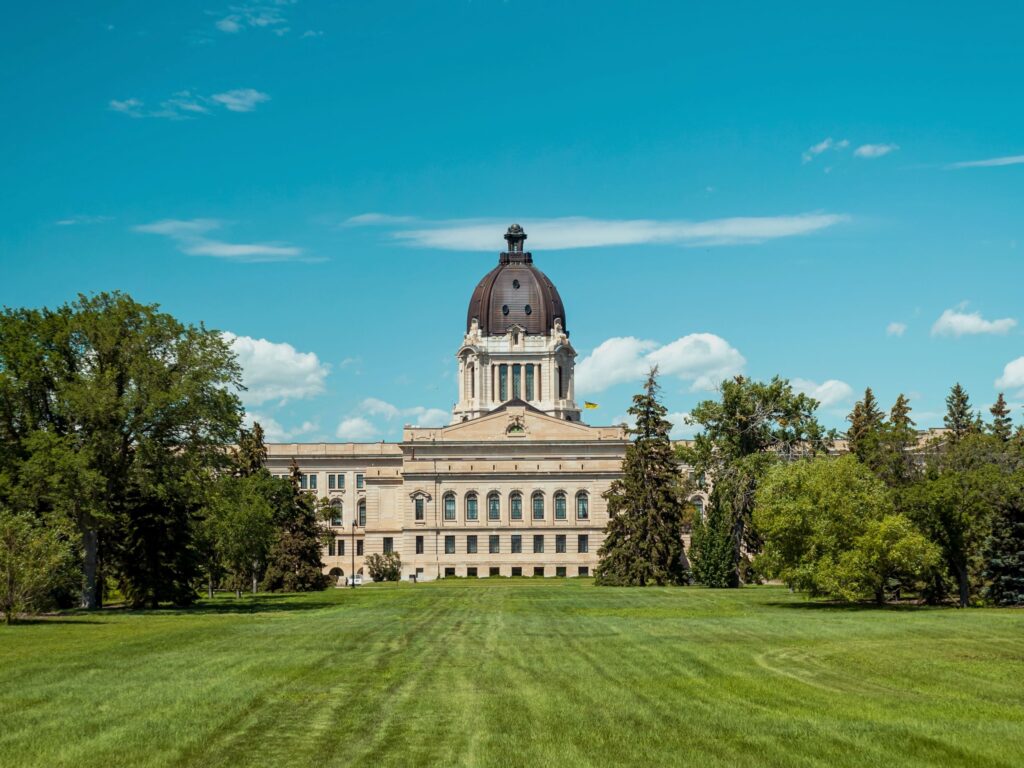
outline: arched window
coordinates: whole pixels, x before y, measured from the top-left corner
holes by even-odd
[[[563,492],[557,492],[554,497],[555,513],[555,520],[565,520],[567,516],[566,494]]]
[[[445,494],[443,498],[444,508],[444,519],[447,521],[454,521],[456,518],[456,499],[454,493],[449,492]]]
[[[532,514],[534,520],[543,520],[545,515],[544,502],[544,497],[542,493],[538,491],[533,494],[532,499]]]
[[[510,496],[510,520],[522,520],[522,494],[518,492],[513,492]]]
[[[589,519],[589,498],[587,493],[581,491],[576,495],[577,519],[584,520]]]
[[[492,492],[488,497],[488,519],[492,521],[496,521],[500,520],[500,498],[498,492]]]
[[[466,496],[465,505],[466,509],[465,510],[466,520],[474,521],[478,519],[478,499],[476,493],[471,493]]]
[[[343,509],[341,499],[335,498],[330,501],[330,522],[331,526],[338,527],[343,526]]]
[[[704,516],[704,500],[700,497],[694,497],[691,501],[694,507],[696,514],[696,516],[703,520]]]
[[[365,499],[361,499],[358,503],[357,507],[358,519],[358,525],[365,528],[366,524],[366,503]]]

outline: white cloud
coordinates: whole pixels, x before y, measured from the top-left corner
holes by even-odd
[[[392,404],[376,398],[367,398],[362,401],[360,408],[369,415],[382,416],[388,420],[395,418],[400,414],[400,410]]]
[[[985,320],[979,312],[969,313],[965,311],[967,304],[962,304],[955,309],[946,309],[932,326],[931,333],[936,336],[941,335],[959,337],[965,335],[990,334],[1005,334],[1018,324],[1014,318],[1005,318],[994,320]]]
[[[899,149],[899,146],[893,143],[885,144],[865,144],[858,147],[854,152],[854,156],[859,158],[870,159],[878,158],[886,155]]]
[[[370,226],[409,223],[417,219],[411,216],[400,216],[371,212],[354,216],[344,220],[343,225],[348,226]]]
[[[670,432],[671,439],[692,439],[700,430],[700,425],[688,423],[689,413],[685,412],[674,412],[667,414],[666,419],[671,422],[673,426]]]
[[[817,156],[831,149],[838,150],[844,149],[849,146],[849,142],[846,138],[835,142],[831,137],[829,137],[810,147],[802,153],[802,162],[809,163]]]
[[[435,427],[447,425],[451,420],[450,413],[441,409],[418,406],[403,409],[383,400],[371,397],[363,400],[360,405],[360,410],[367,415],[383,417],[388,422],[400,417],[411,419],[410,424],[423,427]]]
[[[584,217],[568,217],[520,221],[529,235],[531,245],[549,250],[648,244],[663,244],[689,246],[715,246],[756,243],[781,238],[810,234],[849,221],[845,214],[806,213],[788,216],[738,217],[699,221],[675,220],[609,220]],[[508,224],[506,219],[467,219],[459,220],[423,221],[416,229],[399,229],[392,234],[395,238],[412,246],[461,251],[492,250],[500,244],[500,234]],[[383,214],[365,214],[348,220],[347,224],[399,224]]]
[[[300,427],[290,430],[284,428],[276,419],[269,415],[247,411],[243,420],[246,427],[251,428],[254,422],[259,422],[264,431],[266,441],[271,443],[278,442],[289,442],[300,436],[314,432],[320,427],[314,422],[305,420]]]
[[[223,106],[230,111],[237,112],[249,112],[254,110],[257,105],[270,99],[269,95],[251,88],[238,89],[216,94],[211,97],[213,101]]]
[[[886,328],[887,335],[901,337],[907,329],[907,325],[904,323],[895,321],[889,323]]]
[[[665,345],[632,337],[614,337],[603,342],[576,367],[576,387],[582,393],[597,393],[617,384],[642,378],[653,365],[658,365],[662,374],[691,382],[691,390],[711,390],[723,380],[739,373],[746,362],[742,355],[722,338],[710,333],[697,333],[687,335]]]
[[[291,344],[274,342],[225,332],[224,337],[229,341],[243,370],[243,382],[248,390],[239,394],[244,403],[257,405],[272,400],[283,401],[313,397],[324,392],[329,366],[321,362],[314,352],[298,352]]]
[[[377,437],[380,433],[376,427],[366,419],[362,417],[355,416],[344,419],[339,423],[335,434],[339,439],[357,441],[363,441]]]
[[[1017,155],[1015,156],[1005,156],[979,160],[956,162],[945,166],[946,170],[953,169],[959,169],[983,167],[997,167],[1021,164],[1024,164],[1024,155]]]
[[[207,237],[206,233],[222,228],[225,223],[218,220],[201,218],[188,220],[165,219],[134,227],[134,231],[144,233],[162,235],[173,240],[181,252],[191,255],[203,255],[243,262],[258,263],[293,260],[303,256],[302,248],[282,243],[271,242],[257,243],[232,243]]]
[[[1020,389],[1024,390],[1024,355],[1008,363],[1004,367],[1003,374],[995,380],[995,387],[1003,389]]]
[[[818,401],[822,407],[829,407],[848,401],[853,393],[851,386],[840,380],[830,379],[820,384],[813,381],[799,378],[793,378],[790,383],[795,391],[806,394]]]
[[[79,214],[53,222],[58,226],[68,226],[94,224],[102,223],[112,220],[111,216],[103,216]]]
[[[248,3],[230,6],[226,15],[215,21],[214,25],[219,31],[229,34],[236,34],[246,28],[263,29],[271,31],[278,36],[288,33],[287,19],[283,12],[283,7],[293,4],[294,0],[272,0],[265,3]]]

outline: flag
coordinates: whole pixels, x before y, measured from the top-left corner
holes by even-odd
[[[585,401],[584,405],[585,409],[595,409],[599,407],[598,404],[592,402],[586,401]]]

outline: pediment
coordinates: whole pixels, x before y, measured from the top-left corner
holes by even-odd
[[[550,416],[528,406],[507,406],[482,417],[435,430],[433,439],[440,441],[499,441],[506,440],[511,442],[539,440],[586,440],[597,439],[598,429],[576,422],[570,422]]]

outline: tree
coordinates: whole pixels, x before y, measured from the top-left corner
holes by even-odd
[[[901,392],[890,411],[889,420],[883,439],[885,446],[886,461],[879,474],[888,486],[896,488],[906,485],[914,477],[915,471],[913,451],[917,447],[918,439],[914,421],[910,417],[911,407],[907,398]]]
[[[857,402],[848,417],[850,424],[847,434],[848,449],[862,461],[871,465],[878,451],[884,419],[871,388],[867,387],[865,392],[863,400]]]
[[[293,459],[291,470],[289,503],[285,504],[281,510],[279,519],[275,521],[276,530],[267,559],[268,563],[263,580],[263,588],[269,591],[311,591],[325,589],[329,580],[323,573],[321,528],[317,515],[317,503],[314,494],[299,490],[300,470]]]
[[[849,601],[870,595],[877,604],[883,604],[889,594],[899,596],[903,590],[920,590],[932,570],[938,565],[940,557],[938,550],[913,524],[908,518],[900,514],[889,514],[879,520],[871,520],[865,525],[863,533],[854,540],[852,547],[839,555],[832,590]]]
[[[991,532],[985,543],[985,564],[983,576],[987,581],[984,597],[998,605],[1024,605],[1024,473],[1018,473],[1012,484],[1012,490],[1000,502],[993,518]]]
[[[1013,426],[1009,408],[1004,398],[1004,394],[1000,392],[995,403],[989,410],[993,417],[992,423],[989,429],[989,433],[1004,442],[1009,442],[1013,434]]]
[[[622,477],[614,481],[604,496],[608,504],[609,519],[595,574],[597,584],[631,586],[681,584],[687,579],[682,541],[683,513],[681,478],[669,438],[670,423],[665,418],[667,411],[658,398],[657,367],[650,371],[642,393],[635,395],[629,413],[635,417],[635,426],[627,431],[635,438],[627,448],[622,467]]]
[[[369,576],[374,581],[401,581],[401,561],[398,553],[393,551],[382,554],[374,553],[366,557],[366,565]]]
[[[734,559],[731,516],[712,492],[711,500],[705,507],[705,516],[695,515],[692,529],[689,555],[693,578],[697,583],[714,588],[725,588],[733,585],[734,577]]]
[[[804,394],[795,394],[788,381],[776,377],[766,384],[739,376],[721,383],[720,401],[703,401],[691,410],[691,419],[703,428],[690,447],[682,447],[677,455],[698,475],[704,475],[713,481],[715,501],[731,527],[732,563],[729,586],[737,587],[741,582],[741,566],[745,553],[757,553],[762,545],[757,529],[751,524],[757,485],[767,470],[778,460],[789,460],[826,451],[834,435],[823,428],[815,417],[818,402]]]
[[[0,505],[0,609],[7,624],[13,623],[18,614],[38,611],[48,604],[52,591],[68,578],[68,565],[71,553],[69,542],[57,526],[46,526],[27,512],[16,512]]]
[[[968,394],[960,384],[956,382],[946,399],[947,410],[944,419],[945,426],[949,431],[949,438],[951,442],[957,442],[976,430],[975,416],[972,414]]]

